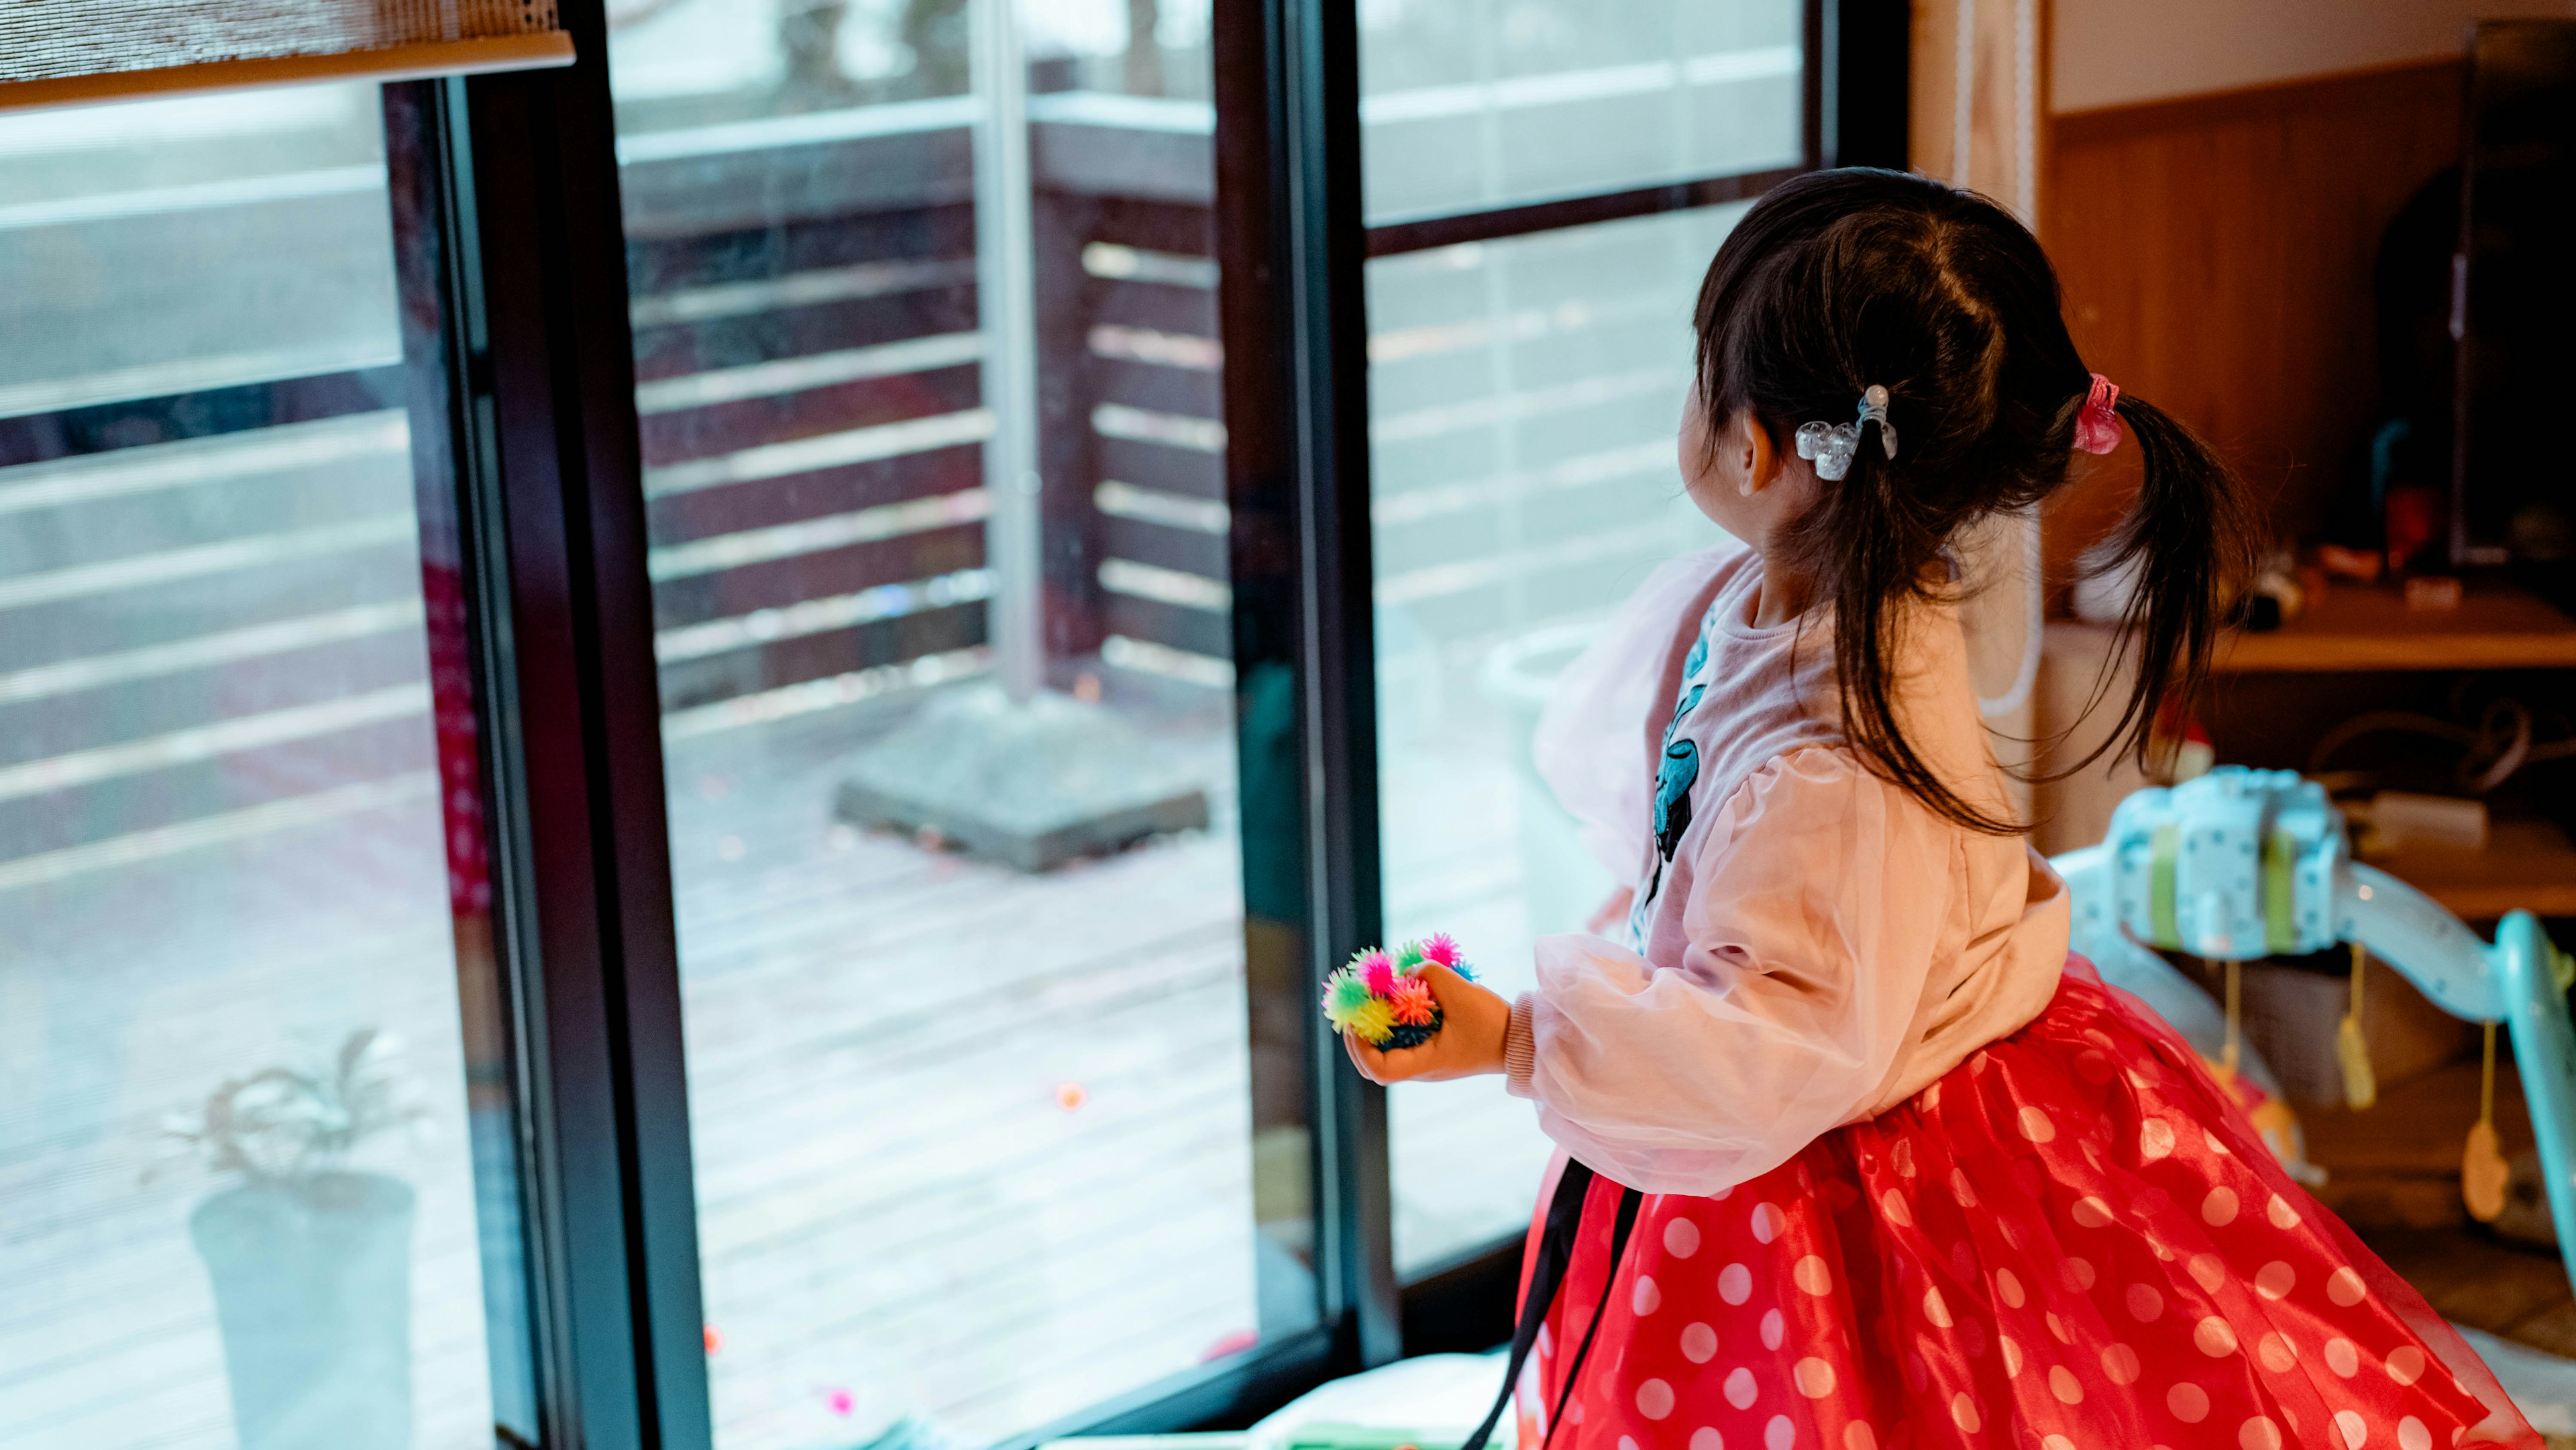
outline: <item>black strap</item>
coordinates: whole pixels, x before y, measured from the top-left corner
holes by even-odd
[[[1569,1159],[1549,1206],[1542,1235],[1533,1257],[1531,1273],[1498,1398],[1481,1424],[1467,1439],[1462,1450],[1481,1450],[1507,1409],[1530,1352],[1569,1269],[1594,1172],[1584,1164]],[[1557,1404],[1549,1419],[1546,1439],[1551,1442],[1608,1304],[1642,1200],[1639,1190],[1623,1188],[1615,1217],[1603,1293],[1577,1351],[1567,1365]]]

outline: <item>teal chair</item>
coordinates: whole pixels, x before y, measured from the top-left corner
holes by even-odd
[[[2061,855],[2053,862],[2072,888],[2072,948],[2094,962],[2107,981],[2136,992],[2198,1042],[2208,1039],[2183,1017],[2217,1010],[2148,947],[2162,947],[2217,961],[2311,952],[2354,941],[2402,974],[2443,1010],[2470,1021],[2507,1024],[2527,1099],[2553,1222],[2572,1283],[2576,1280],[2576,1038],[2565,994],[2576,977],[2576,958],[2555,948],[2530,912],[2510,912],[2490,945],[2423,893],[2383,871],[2352,860],[2341,816],[2319,785],[2292,772],[2227,766],[2176,787],[2140,790],[2120,802],[2103,843]],[[2278,1092],[2258,1069],[2257,1082]]]

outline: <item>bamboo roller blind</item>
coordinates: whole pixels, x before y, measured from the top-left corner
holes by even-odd
[[[0,106],[52,104],[340,76],[433,74],[566,63],[572,49],[560,30],[555,0],[0,0]]]

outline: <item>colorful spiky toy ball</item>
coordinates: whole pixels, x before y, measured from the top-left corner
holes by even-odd
[[[1327,978],[1321,1003],[1328,1024],[1382,1050],[1413,1048],[1429,1040],[1441,1027],[1442,1011],[1421,971],[1427,965],[1437,963],[1472,981],[1476,977],[1454,940],[1445,934],[1434,934],[1426,940],[1406,943],[1393,951],[1376,947],[1361,952]]]

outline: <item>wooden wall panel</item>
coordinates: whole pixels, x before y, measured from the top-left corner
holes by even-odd
[[[2064,281],[2071,327],[2091,367],[2196,426],[2238,464],[2287,538],[2314,530],[2325,497],[2364,468],[2369,434],[2380,416],[2369,279],[2381,231],[2414,189],[2457,158],[2460,68],[2446,61],[2165,103],[2053,117],[2044,156],[2041,231]],[[2112,523],[2135,486],[2135,449],[2125,448],[2083,477],[2053,505],[2046,538],[2052,578],[2063,581],[2076,553]]]

